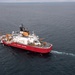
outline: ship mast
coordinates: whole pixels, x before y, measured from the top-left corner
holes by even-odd
[[[23,25],[22,23],[20,26],[20,31],[23,31],[24,33],[25,29]]]

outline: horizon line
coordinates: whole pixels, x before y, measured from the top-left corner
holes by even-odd
[[[68,3],[72,2],[75,2],[75,1],[54,1],[56,2],[53,1],[49,2],[51,1],[47,2],[0,2],[1,3],[53,3],[57,2],[62,3],[63,2],[64,3],[65,2],[70,2]]]

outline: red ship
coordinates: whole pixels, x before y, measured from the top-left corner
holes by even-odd
[[[24,25],[21,25],[20,30],[19,32],[14,32],[14,31],[10,34],[2,35],[0,38],[1,43],[5,45],[13,47],[18,48],[25,50],[31,51],[34,52],[46,54],[46,53],[50,53],[52,49],[52,44],[51,44],[47,42],[43,42],[42,39],[41,39],[37,36],[36,36],[34,32],[32,34],[27,30],[22,26]]]

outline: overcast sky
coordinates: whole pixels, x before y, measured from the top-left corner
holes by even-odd
[[[70,2],[74,1],[75,3],[75,0],[0,0],[0,2]]]

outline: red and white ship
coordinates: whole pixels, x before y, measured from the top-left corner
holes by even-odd
[[[18,48],[25,50],[28,50],[34,52],[41,53],[45,53],[43,54],[47,53],[51,53],[50,52],[52,49],[52,44],[45,42],[44,42],[37,36],[33,33],[32,34],[27,30],[22,26],[24,25],[21,25],[20,30],[21,31],[17,32],[14,31],[10,34],[2,35],[0,38],[1,43],[5,45],[13,47]]]

